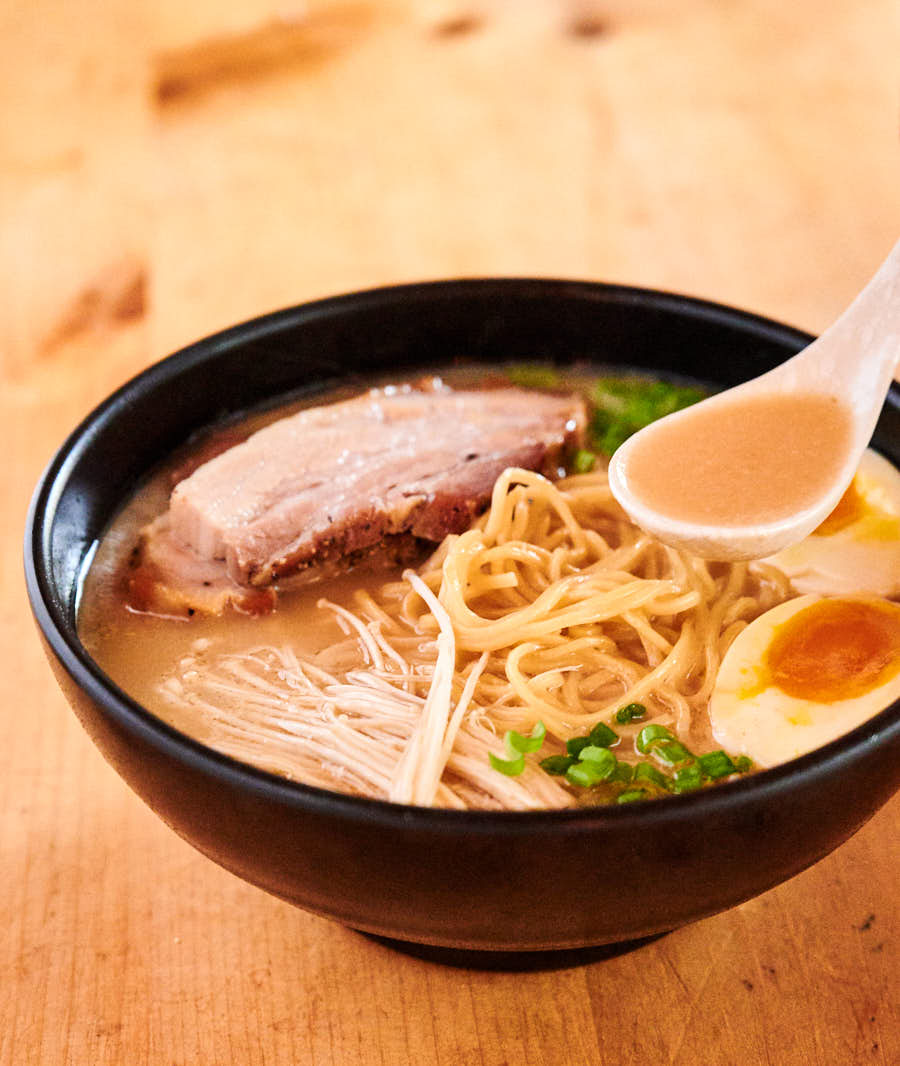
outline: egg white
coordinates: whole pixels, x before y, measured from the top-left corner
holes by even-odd
[[[796,592],[828,595],[867,594],[893,598],[900,596],[900,472],[887,460],[870,449],[864,453],[855,478],[856,489],[863,501],[862,512],[856,520],[833,533],[810,535],[799,543],[788,547],[766,560],[785,572]]]
[[[776,630],[795,614],[823,597],[808,595],[786,602],[764,613],[740,633],[728,650],[720,666],[711,698],[709,710],[713,734],[724,750],[733,755],[745,754],[761,767],[770,767],[809,752],[855,728],[900,697],[900,673],[858,697],[826,703],[797,698],[763,681],[765,656]]]

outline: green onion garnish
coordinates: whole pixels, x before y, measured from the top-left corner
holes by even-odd
[[[539,750],[546,735],[546,730],[542,722],[538,720],[531,732],[527,737],[513,730],[508,731],[504,738],[507,748],[519,753],[529,753]]]
[[[540,766],[548,774],[565,777],[569,784],[585,789],[604,784],[608,791],[604,797],[608,802],[626,803],[650,798],[663,792],[684,793],[696,790],[730,775],[749,771],[753,764],[745,755],[732,759],[723,749],[696,756],[664,726],[652,723],[641,728],[635,739],[635,748],[656,762],[643,761],[633,764],[618,760],[610,748],[619,743],[619,735],[604,722],[595,725],[587,736],[572,737],[566,743],[566,754],[551,755],[541,761]],[[492,764],[504,773],[519,774],[524,767],[524,753],[538,749],[545,735],[543,724],[539,722],[527,738],[511,730],[505,737],[508,752],[513,758],[505,762],[492,755]],[[643,718],[647,713],[644,705],[633,702],[616,711],[616,720],[623,724]]]
[[[572,459],[572,469],[574,473],[579,474],[589,473],[595,467],[597,460],[596,454],[592,451],[585,449],[578,449],[575,453]]]
[[[592,397],[595,407],[590,427],[591,444],[607,455],[611,455],[633,433],[661,417],[694,403],[703,398],[702,392],[696,388],[673,385],[666,382],[641,380],[601,379],[596,383]]]
[[[639,752],[643,754],[647,753],[649,747],[653,742],[661,740],[672,741],[675,739],[672,734],[666,727],[655,724],[651,724],[644,727],[637,736],[636,742],[636,746]]]
[[[621,724],[627,724],[633,721],[643,719],[646,715],[646,707],[639,703],[631,703],[619,709],[616,713],[616,720]]]
[[[562,383],[559,375],[553,368],[537,364],[519,364],[507,368],[506,373],[509,380],[514,384],[524,388],[547,389],[559,388]]]
[[[591,730],[588,736],[589,744],[600,747],[608,748],[616,744],[619,739],[618,735],[608,726],[602,722],[598,722]]]
[[[667,765],[672,766],[686,762],[694,758],[691,752],[677,740],[659,740],[651,743],[649,747],[649,753],[655,758]]]
[[[590,745],[581,750],[580,763],[590,763],[593,769],[603,773],[604,777],[608,777],[615,771],[617,763],[616,758],[608,748]]]
[[[704,775],[713,780],[727,776],[736,772],[736,765],[723,750],[719,750],[699,756],[698,761]]]
[[[538,721],[528,736],[523,735],[514,730],[507,731],[504,736],[504,743],[508,758],[503,759],[489,752],[489,760],[492,767],[507,776],[517,776],[523,772],[525,764],[524,754],[536,751],[541,747],[546,734],[546,730],[542,722]]]
[[[634,783],[643,782],[650,782],[662,789],[669,789],[670,780],[667,777],[651,764],[646,762],[639,762],[635,767],[633,779]]]
[[[518,776],[523,772],[525,763],[524,756],[520,754],[516,757],[508,760],[501,759],[493,753],[489,753],[489,758],[491,766],[496,770],[508,776]]]
[[[564,775],[570,767],[576,764],[577,760],[575,757],[568,755],[551,755],[540,761],[540,765],[543,770],[549,774],[556,776],[560,776]]]
[[[567,770],[566,777],[571,783],[582,787],[590,787],[597,784],[606,779],[608,773],[593,763],[585,761],[576,763]]]
[[[701,768],[696,762],[686,767],[680,769],[675,772],[672,786],[672,790],[677,793],[696,790],[702,787],[703,783],[703,774]]]
[[[613,773],[610,778],[611,781],[626,783],[630,783],[634,776],[634,767],[628,763],[619,761],[616,765]]]

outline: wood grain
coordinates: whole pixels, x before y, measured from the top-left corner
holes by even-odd
[[[60,5],[38,0],[0,12],[2,139],[0,143],[0,423],[9,455],[0,476],[0,707],[0,1066],[27,1064],[478,1064],[882,1064],[900,1062],[898,800],[825,861],[756,900],[623,954],[528,973],[484,972],[434,964],[291,908],[224,873],[171,834],[102,762],[56,689],[31,624],[21,577],[20,544],[28,498],[41,469],[68,430],[117,384],[178,346],[249,315],[323,294],[401,280],[483,274],[567,275],[659,286],[735,303],[815,331],[826,325],[874,270],[900,230],[898,136],[900,9],[890,0],[777,3],[773,0],[638,0],[448,0],[280,5],[266,1]]]

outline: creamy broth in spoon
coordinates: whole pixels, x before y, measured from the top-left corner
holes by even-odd
[[[716,526],[741,526],[773,522],[799,512],[817,501],[836,477],[850,447],[852,424],[849,409],[837,398],[820,394],[784,395],[773,393],[736,398],[733,403],[694,408],[688,419],[670,418],[637,441],[628,459],[627,476],[630,491],[647,506],[675,520]]]

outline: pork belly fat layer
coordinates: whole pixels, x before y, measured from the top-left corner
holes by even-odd
[[[189,618],[196,614],[220,614],[228,607],[243,613],[257,615],[268,613],[275,607],[275,589],[240,586],[228,578],[224,561],[202,559],[172,534],[168,512],[144,528],[124,574],[126,601],[131,610],[170,617]]]
[[[437,541],[449,532],[460,532],[487,503],[496,477],[509,465],[538,469],[556,460],[564,447],[581,442],[586,418],[583,400],[516,389],[423,392],[406,390],[375,390],[349,401],[304,410],[261,429],[244,442],[204,464],[174,489],[170,504],[171,531],[203,559],[224,559],[231,579],[243,584],[265,584],[293,570],[379,543],[384,537],[411,531],[415,536]]]

